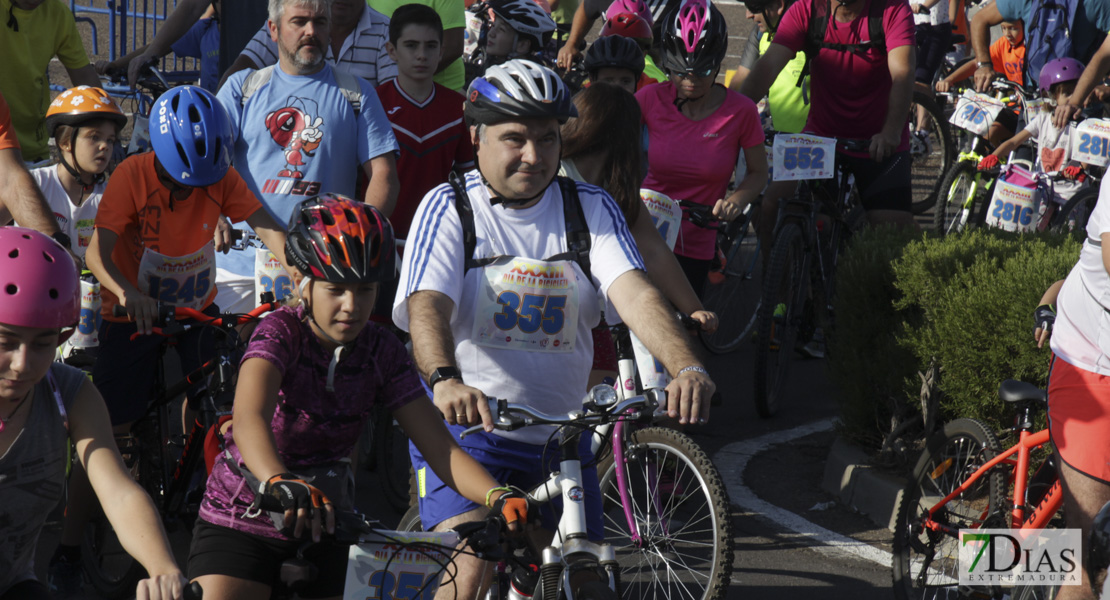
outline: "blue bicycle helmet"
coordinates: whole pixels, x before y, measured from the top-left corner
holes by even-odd
[[[208,186],[222,179],[231,165],[233,136],[230,118],[215,96],[206,90],[195,86],[179,86],[171,89],[158,98],[151,111],[149,126],[151,144],[159,161],[174,180],[181,184],[194,187]]]

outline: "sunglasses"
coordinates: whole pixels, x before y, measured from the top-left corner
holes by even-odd
[[[701,78],[706,78],[711,76],[715,73],[717,69],[713,67],[709,67],[697,70],[690,69],[685,71],[680,71],[670,70],[668,74],[678,77],[682,77],[691,76]]]

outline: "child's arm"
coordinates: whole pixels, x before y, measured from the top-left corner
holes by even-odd
[[[486,505],[487,495],[491,490],[502,485],[491,477],[486,469],[459,446],[447,429],[438,410],[426,396],[409,403],[393,412],[395,418],[441,480],[461,495],[480,505]],[[501,492],[493,492],[490,503],[498,498]]]
[[[1026,129],[1019,132],[998,146],[991,155],[1001,158],[1007,156],[1014,150],[1031,138],[1032,133]]]
[[[245,220],[255,231],[259,237],[280,261],[292,278],[295,268],[288,262],[284,251],[286,238],[286,234],[265,208],[260,208]]]
[[[956,70],[936,84],[936,91],[943,93],[948,92],[954,83],[963,81],[971,77],[974,73],[976,69],[976,65],[974,61],[967,61]]]
[[[1044,294],[1041,299],[1035,314],[1039,315],[1041,307],[1048,306],[1053,314],[1055,311],[1055,307],[1059,292],[1065,280],[1058,280],[1049,287]],[[1051,322],[1046,322],[1043,327],[1039,321],[1034,332],[1034,336],[1037,343],[1037,347],[1041,348],[1048,339],[1051,331]],[[1106,261],[1104,252],[1104,262]]]
[[[96,226],[86,253],[86,263],[101,284],[117,296],[119,302],[127,311],[128,315],[137,325],[139,334],[150,334],[153,322],[158,318],[158,302],[152,298],[143,294],[126,279],[110,257],[118,240],[118,233]]]

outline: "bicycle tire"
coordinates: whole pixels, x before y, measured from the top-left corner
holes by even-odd
[[[604,510],[606,541],[613,545],[619,565],[620,598],[627,599],[682,597],[696,600],[724,598],[727,593],[733,565],[733,542],[729,499],[720,474],[708,456],[691,438],[680,432],[660,427],[650,427],[630,432],[625,447],[626,482],[631,499],[631,510],[641,536],[640,545],[632,541],[620,496],[614,460],[610,458],[598,466]]]
[[[1049,229],[1060,233],[1077,232],[1085,235],[1087,225],[1099,197],[1099,188],[1093,187],[1081,190],[1074,195],[1053,218]]]
[[[702,300],[704,308],[718,315],[719,327],[714,333],[699,332],[703,345],[713,354],[723,354],[735,351],[754,328],[756,313],[759,305],[762,264],[759,240],[752,222],[752,216],[758,211],[750,211],[744,222],[738,226],[738,231],[724,255],[724,264],[719,274],[711,273],[703,289]]]
[[[934,212],[934,230],[943,236],[980,225],[979,217],[984,214],[983,205],[987,200],[984,191],[974,183],[979,169],[974,161],[959,161],[946,173],[941,183]]]
[[[965,418],[951,422],[929,440],[913,471],[896,509],[896,526],[893,543],[892,580],[895,598],[902,600],[959,596],[958,573],[958,539],[954,536],[926,529],[919,523],[922,512],[955,490],[977,469],[1002,450],[996,435],[981,421]],[[1004,485],[1005,473],[1003,468],[996,468],[934,515],[935,519],[959,530],[982,527],[992,515],[1001,515],[1005,510]],[[936,568],[932,566],[938,554],[943,557]],[[1006,527],[1000,517],[999,527]]]
[[[791,362],[799,328],[803,320],[809,281],[810,260],[800,224],[787,221],[776,236],[763,286],[761,302],[757,315],[757,341],[754,378],[754,398],[758,414],[764,418],[772,417],[779,409]]]
[[[911,134],[911,184],[913,191],[913,199],[911,207],[914,214],[922,214],[935,206],[941,187],[940,182],[944,175],[951,167],[956,157],[955,146],[948,122],[935,100],[920,92],[915,92],[913,98],[913,107],[921,106],[926,111],[926,129],[927,137],[923,140],[918,140]],[[916,124],[917,120],[916,111],[911,110],[911,123]]]
[[[397,526],[397,531],[416,532],[424,531],[419,510],[419,506],[414,504],[408,508],[401,518]]]

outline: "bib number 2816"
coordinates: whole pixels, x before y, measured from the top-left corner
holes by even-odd
[[[494,324],[500,329],[506,331],[517,328],[525,334],[535,333],[541,329],[546,335],[555,335],[563,329],[565,316],[564,311],[567,299],[566,295],[548,296],[536,294],[523,294],[523,296],[511,291],[505,291],[498,295],[497,301],[503,308],[501,312],[494,316]]]

